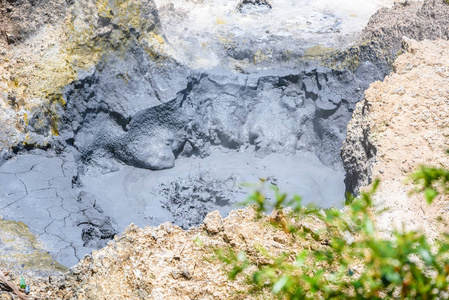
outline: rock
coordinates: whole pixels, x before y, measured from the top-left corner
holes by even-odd
[[[132,225],[115,241],[84,259],[75,267],[71,269],[69,274],[78,274],[74,276],[66,276],[63,282],[48,286],[48,291],[44,298],[36,288],[35,297],[47,299],[64,299],[69,295],[76,299],[121,298],[134,298],[138,292],[142,298],[173,299],[192,299],[200,295],[204,298],[223,299],[231,299],[236,290],[243,292],[249,289],[244,276],[238,276],[235,281],[230,281],[223,270],[225,266],[219,259],[211,259],[217,249],[228,251],[233,244],[235,252],[246,251],[250,259],[263,263],[269,263],[261,257],[257,247],[263,247],[273,256],[289,253],[296,256],[307,244],[304,240],[293,239],[292,244],[282,243],[285,233],[280,229],[273,226],[267,226],[268,218],[256,219],[253,207],[234,211],[227,217],[222,219],[216,211],[207,215],[204,225],[186,230],[167,224],[156,227],[139,228]],[[216,231],[218,227],[222,227],[226,234],[236,233],[240,236],[236,244],[225,240],[221,234],[211,234],[204,228],[210,228]],[[270,291],[264,291],[258,298],[267,299],[271,297]],[[151,235],[164,236],[155,241]],[[317,241],[312,247],[323,247]],[[106,258],[110,263],[103,263]],[[279,238],[279,242],[272,242]],[[254,299],[249,295],[249,299]]]
[[[357,105],[352,118],[348,125],[346,138],[341,151],[341,155],[346,172],[346,176],[345,180],[346,190],[354,195],[358,195],[360,187],[370,184],[372,179],[372,166],[376,159],[377,148],[373,143],[371,133],[371,128],[368,123],[369,117],[370,104],[368,101],[364,100]]]
[[[215,211],[208,213],[203,222],[207,231],[212,235],[216,234],[223,230],[223,220],[219,212],[218,211]]]
[[[428,1],[423,3],[411,1],[408,5],[396,4],[391,10],[385,9],[379,10],[369,21],[360,39],[371,44],[364,51],[360,52],[358,71],[362,78],[375,76],[377,80],[382,80],[382,72],[386,75],[392,68],[392,60],[403,51],[414,52],[410,47],[410,40],[438,39],[436,38],[449,39],[449,32],[443,28],[449,26],[449,19],[445,17],[449,12],[449,6],[442,1]],[[371,102],[366,100],[357,105],[354,112],[354,117],[347,127],[347,136],[341,154],[347,175],[345,182],[347,191],[357,195],[360,187],[369,184],[371,179],[371,167],[376,160],[376,147],[373,143],[373,137],[370,126],[368,124],[370,116]],[[377,65],[378,74],[366,72],[373,62],[372,57],[380,53],[382,49],[389,49],[378,56]],[[394,85],[394,91],[398,92],[408,90],[398,85]],[[429,20],[434,18],[440,19],[437,23]],[[361,51],[354,48],[348,51]],[[379,32],[388,33],[379,36]],[[383,125],[388,126],[387,122]]]
[[[274,241],[279,243],[282,244],[286,244],[288,241],[287,235],[283,232],[277,232],[273,238]]]
[[[10,294],[6,292],[2,292],[0,295],[0,299],[3,300],[13,300],[13,298]]]
[[[348,126],[348,133],[342,152],[343,161],[348,175],[346,183],[349,191],[357,192],[364,188],[376,177],[382,181],[375,197],[375,203],[380,210],[388,206],[389,210],[378,217],[379,227],[387,232],[404,228],[411,230],[423,229],[430,237],[436,238],[439,233],[447,230],[441,225],[448,221],[444,209],[445,197],[439,198],[432,206],[428,206],[420,195],[408,196],[408,192],[413,188],[410,184],[404,185],[409,175],[421,165],[425,165],[449,168],[449,158],[445,152],[449,147],[448,132],[449,124],[449,96],[445,87],[449,82],[449,42],[442,40],[417,42],[416,40],[404,39],[404,51],[394,63],[394,72],[385,78],[384,82],[375,82],[365,93],[365,99],[358,103],[352,119]],[[443,218],[443,223],[437,220]]]

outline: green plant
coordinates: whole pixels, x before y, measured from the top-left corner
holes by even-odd
[[[279,256],[272,256],[263,248],[257,249],[265,259],[256,261],[244,253],[234,253],[231,248],[225,253],[219,251],[218,256],[221,260],[232,267],[228,277],[233,280],[238,276],[243,276],[244,270],[253,265],[256,269],[248,279],[253,291],[271,290],[272,296],[284,299],[381,299],[387,298],[414,299],[449,299],[449,235],[443,234],[438,242],[430,242],[423,233],[415,231],[393,231],[392,236],[384,239],[374,223],[373,203],[372,198],[380,182],[375,180],[370,191],[351,201],[344,211],[335,209],[321,210],[316,208],[303,206],[300,197],[289,198],[272,185],[268,189],[274,192],[274,212],[283,215],[288,214],[288,218],[272,218],[271,223],[291,235],[295,239],[309,239],[316,240],[319,246],[312,249],[299,249],[294,253],[284,253]],[[448,170],[423,167],[411,176],[413,180],[419,186],[416,191],[424,193],[428,201],[432,202],[437,194],[448,191],[449,181]],[[249,197],[248,203],[254,204],[260,218],[270,207],[267,196],[266,183],[262,182],[262,186]],[[290,220],[300,220],[305,218],[313,218],[320,221],[323,225],[320,230],[313,230]],[[284,205],[291,207],[289,211],[283,210]]]
[[[411,179],[415,185],[415,189],[414,192],[419,193],[423,193],[428,203],[430,203],[440,194],[444,194],[449,192],[449,171],[442,168],[438,168],[425,166],[421,166],[418,170],[410,176]]]

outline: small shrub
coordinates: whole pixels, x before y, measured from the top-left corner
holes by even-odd
[[[444,233],[439,241],[431,243],[423,233],[415,231],[394,231],[391,238],[382,238],[377,229],[374,220],[372,198],[380,181],[374,181],[371,191],[360,194],[359,198],[353,199],[344,211],[334,209],[322,210],[315,208],[302,206],[300,197],[289,198],[275,187],[269,187],[274,193],[274,211],[282,212],[284,206],[291,207],[290,217],[301,219],[314,218],[326,225],[318,232],[300,225],[296,222],[288,222],[289,218],[274,218],[273,224],[298,239],[313,238],[322,245],[314,249],[300,249],[295,253],[285,253],[279,256],[273,257],[263,248],[258,249],[268,263],[254,261],[242,252],[237,254],[230,250],[225,254],[219,252],[219,258],[233,268],[228,277],[234,279],[252,264],[257,268],[248,281],[254,291],[270,290],[274,297],[285,299],[375,299],[391,298],[412,299],[449,299],[449,289],[449,237]],[[428,202],[432,202],[437,195],[449,191],[449,171],[441,169],[422,167],[410,177],[417,186],[416,192],[423,192]],[[249,197],[248,203],[254,204],[260,218],[268,210],[266,183],[262,183],[261,187]],[[327,239],[327,243],[322,243],[324,235]]]
[[[448,193],[449,191],[449,171],[441,168],[436,168],[424,166],[421,166],[418,171],[411,175],[410,177],[416,187],[414,191],[418,193],[423,193],[429,205],[438,195]]]

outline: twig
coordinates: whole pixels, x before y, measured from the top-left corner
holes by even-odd
[[[184,246],[180,252],[179,255],[180,257],[186,247],[188,245],[184,245]]]
[[[8,286],[20,299],[25,300],[29,300],[29,298],[27,297],[21,292],[17,289],[15,285],[11,284],[6,278],[6,277],[2,271],[0,271],[0,280]]]

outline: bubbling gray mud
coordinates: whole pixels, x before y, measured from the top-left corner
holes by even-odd
[[[2,211],[3,217],[27,223],[57,261],[70,267],[91,250],[104,246],[113,235],[122,231],[132,222],[140,226],[155,225],[169,221],[186,228],[199,224],[208,212],[217,209],[224,215],[246,198],[250,190],[241,188],[240,184],[266,178],[284,191],[301,195],[306,203],[314,203],[323,207],[342,207],[344,202],[344,175],[339,152],[353,108],[372,78],[360,80],[358,74],[348,70],[341,71],[311,65],[281,70],[272,69],[244,74],[218,68],[206,71],[194,71],[170,61],[162,67],[153,62],[137,47],[123,58],[110,56],[65,89],[67,105],[61,121],[60,136],[46,152],[35,150],[33,155],[22,155],[7,161],[0,169],[3,182],[11,182],[11,188],[0,193],[8,196]]]
[[[146,104],[150,107],[131,114],[123,100],[114,97],[108,98],[97,94],[95,87],[106,81],[113,80],[110,74],[103,72],[94,72],[79,81],[68,92],[67,124],[72,124],[74,145],[80,153],[83,162],[109,168],[109,160],[104,164],[105,158],[118,160],[132,166],[156,170],[174,167],[176,157],[191,156],[206,157],[216,149],[230,149],[238,151],[250,151],[261,157],[275,152],[288,155],[308,151],[315,153],[324,164],[338,170],[342,169],[339,151],[355,103],[361,99],[365,83],[359,80],[349,70],[339,71],[319,67],[301,71],[270,71],[270,75],[260,74],[238,74],[220,70],[192,74],[187,79],[186,88],[180,91],[174,99],[160,105]],[[86,98],[86,90],[91,92]],[[75,88],[82,85],[83,89]]]
[[[263,178],[291,195],[296,194],[303,195],[304,203],[314,203],[323,207],[342,207],[344,202],[343,172],[338,172],[326,167],[311,153],[292,156],[272,154],[260,159],[249,153],[231,152],[227,153],[215,152],[204,159],[190,158],[182,158],[177,161],[175,168],[158,171],[152,171],[130,167],[124,167],[119,171],[95,176],[83,175],[84,189],[88,192],[97,196],[97,202],[103,209],[106,214],[118,222],[119,231],[134,222],[137,226],[156,225],[168,221],[176,223],[186,229],[201,223],[208,212],[217,209],[223,215],[227,215],[236,204],[245,201],[251,189],[245,187],[242,183],[256,183]],[[115,205],[109,205],[114,200]]]
[[[240,187],[243,182],[258,182],[260,178],[268,178],[271,183],[278,184],[282,191],[303,196],[305,203],[314,203],[323,207],[342,207],[344,200],[343,172],[338,152],[352,108],[362,95],[360,84],[351,71],[337,71],[319,67],[300,70],[271,70],[264,73],[240,74],[220,69],[205,71],[193,71],[174,63],[159,67],[137,50],[122,59],[112,56],[66,88],[67,107],[61,121],[60,137],[53,150],[33,150],[31,155],[20,155],[0,167],[1,181],[10,186],[0,194],[6,195],[2,212],[4,218],[25,222],[56,260],[67,266],[73,265],[86,254],[105,245],[109,239],[132,223],[142,226],[155,225],[169,221],[186,228],[200,224],[207,213],[217,209],[225,216],[238,203],[244,201],[251,190]],[[126,74],[130,77],[126,82],[120,74]]]
[[[171,80],[179,86],[185,85],[179,92],[165,91],[166,96],[158,98],[164,91],[156,91],[154,82],[147,79],[154,70],[152,64],[139,68],[146,62],[138,63],[139,56],[132,56],[130,62],[112,59],[109,64],[89,72],[66,89],[67,106],[62,122],[59,152],[36,150],[34,155],[22,155],[7,161],[0,169],[3,182],[15,182],[15,188],[1,193],[15,196],[4,203],[3,217],[24,222],[29,225],[57,261],[70,266],[92,250],[103,246],[113,235],[122,231],[132,222],[140,226],[155,225],[169,221],[186,228],[199,224],[208,212],[218,209],[224,216],[252,191],[241,187],[244,182],[258,182],[260,178],[267,178],[283,191],[301,195],[306,203],[314,203],[323,207],[342,207],[344,202],[344,175],[338,153],[351,110],[361,95],[359,83],[350,71],[336,71],[320,67],[303,70],[280,71],[272,70],[268,73],[238,74],[220,69],[206,72],[187,71],[178,66],[181,74],[191,73],[186,77],[163,77],[167,82]],[[126,83],[116,73],[118,69],[141,79]],[[121,91],[134,93],[136,98],[122,96]],[[14,171],[23,169],[24,175]],[[159,99],[167,99],[161,104]]]
[[[251,153],[241,153],[233,151],[226,153],[215,152],[203,159],[183,157],[177,161],[176,168],[156,171],[122,165],[118,171],[101,174],[78,174],[73,155],[56,155],[50,151],[34,150],[32,154],[20,155],[7,161],[0,169],[2,204],[1,210],[4,218],[23,222],[28,225],[39,240],[58,262],[68,266],[73,265],[86,254],[105,245],[115,235],[122,232],[131,222],[143,227],[149,225],[156,226],[164,222],[173,222],[187,229],[202,222],[208,212],[218,209],[222,215],[226,215],[238,203],[244,201],[251,189],[242,187],[242,183],[254,183],[263,178],[291,195],[296,194],[302,195],[305,203],[314,203],[323,207],[343,207],[344,174],[323,166],[316,156],[310,153],[306,153],[289,156],[278,154],[271,154],[263,158],[257,158]]]
[[[95,200],[95,208],[90,201],[85,209],[93,212],[97,206],[101,209],[101,215],[82,223],[91,227],[81,230],[82,241],[77,235],[70,237],[70,243],[77,256],[94,248],[96,240],[99,246],[112,231],[120,232],[132,222],[140,226],[155,225],[168,221],[187,228],[201,223],[207,213],[217,208],[224,216],[238,203],[245,200],[250,190],[241,188],[240,184],[246,182],[258,182],[260,178],[269,178],[270,182],[277,183],[282,191],[301,195],[306,203],[314,203],[322,207],[342,207],[344,202],[344,178],[339,151],[352,110],[356,102],[361,99],[364,83],[358,80],[350,70],[339,71],[321,67],[240,74],[220,69],[201,72],[188,70],[176,66],[186,77],[164,77],[166,81],[173,81],[173,86],[185,86],[177,92],[156,90],[157,85],[148,80],[155,67],[150,63],[143,69],[138,56],[130,56],[124,61],[113,59],[105,66],[91,71],[67,88],[66,97],[68,102],[60,136],[73,146],[66,147],[74,152],[78,170],[73,180],[75,194],[85,193]],[[127,84],[116,73],[116,69],[142,79]],[[127,91],[135,94],[136,98],[114,95],[107,86],[114,86],[114,91]],[[67,264],[77,258],[55,254],[59,261]]]
[[[18,144],[14,151],[21,154],[14,157],[9,152],[1,151],[0,160],[7,160],[0,168],[0,183],[1,213],[4,218],[24,222],[59,262],[71,266],[91,250],[101,247],[132,222],[140,226],[155,225],[169,221],[186,228],[199,224],[208,212],[217,209],[225,216],[237,202],[245,199],[249,191],[240,187],[242,182],[256,182],[263,177],[286,192],[300,194],[306,203],[314,203],[323,207],[342,207],[344,190],[342,164],[339,152],[345,136],[346,127],[356,103],[363,97],[363,92],[372,81],[382,79],[390,70],[392,60],[400,48],[402,36],[407,33],[418,39],[448,36],[446,5],[441,2],[395,6],[401,14],[384,11],[377,15],[370,27],[380,27],[372,33],[367,29],[363,45],[350,48],[331,60],[339,66],[338,70],[322,67],[313,62],[284,62],[282,67],[270,65],[266,70],[245,68],[238,73],[222,67],[210,70],[195,70],[169,59],[156,63],[136,44],[121,56],[109,54],[97,65],[66,87],[64,94],[67,104],[60,121],[60,136],[54,138],[46,151],[27,149]],[[244,1],[243,11],[254,9],[249,3],[262,3],[257,9],[270,10],[264,1]],[[347,157],[348,182],[356,182],[359,175],[353,172]],[[244,45],[250,53],[256,53],[258,43]],[[394,14],[394,21],[382,22],[383,15]],[[351,70],[344,66],[347,59],[356,62]],[[37,123],[39,116],[30,116],[30,124]],[[413,15],[417,21],[412,24],[408,21]]]

